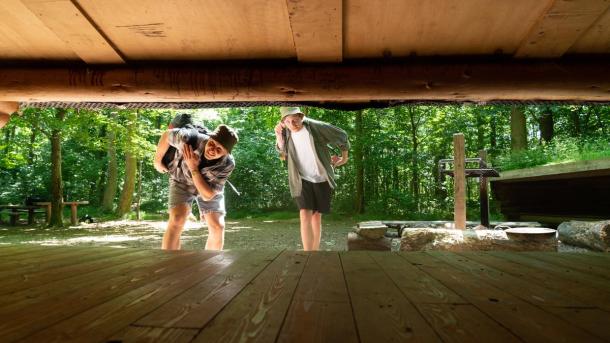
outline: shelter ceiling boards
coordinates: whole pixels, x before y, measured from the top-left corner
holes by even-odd
[[[79,60],[79,57],[60,39],[49,29],[19,0],[0,0],[0,16],[3,20],[0,24],[0,58],[12,60]]]
[[[345,0],[344,58],[372,58],[384,56],[407,56],[415,54],[420,56],[439,55],[469,55],[503,53],[512,54],[537,20],[549,6],[550,0],[532,0],[491,1],[487,0],[398,0],[376,1],[362,0]]]
[[[296,54],[290,27],[285,0],[171,0],[128,0],[78,0],[79,4],[128,60],[217,60],[275,58],[293,58]]]
[[[69,0],[21,0],[31,11],[69,47],[84,61],[91,64],[115,64],[124,62],[120,56],[73,2]]]

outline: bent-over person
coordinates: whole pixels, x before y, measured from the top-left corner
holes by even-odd
[[[162,241],[162,249],[173,250],[180,250],[180,237],[191,208],[192,202],[196,199],[200,212],[201,219],[206,221],[208,226],[208,238],[205,246],[205,250],[222,250],[224,243],[224,218],[226,214],[224,198],[224,185],[227,179],[231,174],[235,166],[235,162],[231,152],[234,146],[238,141],[238,136],[234,130],[225,125],[219,125],[212,133],[206,134],[195,128],[191,127],[170,129],[163,134],[158,144],[155,159],[155,167],[161,172],[159,165],[170,146],[176,148],[176,154],[167,167],[170,176],[169,193],[169,219],[168,226]]]

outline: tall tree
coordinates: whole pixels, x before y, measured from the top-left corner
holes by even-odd
[[[418,131],[419,125],[423,116],[423,111],[415,111],[416,108],[413,106],[407,106],[408,111],[410,123],[410,131],[412,148],[411,159],[411,164],[412,174],[411,185],[412,193],[415,203],[417,209],[419,209],[419,203],[420,191],[419,186],[420,182],[419,178],[419,174],[418,157],[419,159],[418,150],[419,145],[418,136]]]
[[[137,125],[138,111],[127,111],[127,133],[125,143],[125,173],[122,190],[117,209],[117,215],[123,216],[130,211],[136,182],[137,164],[135,142],[135,137],[137,134]]]
[[[108,162],[106,179],[102,202],[102,208],[104,211],[111,212],[113,211],[113,206],[117,191],[118,177],[118,165],[116,153],[116,133],[114,128],[112,127],[115,123],[117,119],[117,113],[114,111],[110,113],[110,122],[106,130],[107,146],[107,154]]]
[[[527,141],[526,118],[522,107],[513,106],[511,112],[511,151],[515,152],[525,150],[527,149]]]
[[[547,143],[551,141],[554,135],[554,123],[553,114],[550,108],[546,107],[540,115],[538,121],[539,119],[539,127],[541,139]]]
[[[364,213],[365,207],[364,178],[364,169],[363,142],[364,138],[363,119],[363,110],[355,111],[355,128],[354,151],[354,166],[356,175],[355,176],[355,186],[356,190],[355,195],[355,211],[360,214]]]
[[[50,139],[51,145],[51,191],[52,195],[51,202],[51,211],[50,226],[57,227],[63,227],[63,192],[62,161],[61,147],[62,137],[62,126],[65,118],[66,110],[59,108],[61,109],[56,109],[55,118],[56,119],[51,131]]]

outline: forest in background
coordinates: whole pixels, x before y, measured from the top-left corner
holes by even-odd
[[[275,107],[248,107],[242,108],[188,110],[145,110],[25,109],[21,116],[14,115],[8,125],[0,130],[0,204],[23,204],[27,199],[52,200],[53,194],[66,200],[87,200],[91,203],[83,212],[101,218],[134,217],[137,208],[144,219],[166,213],[168,177],[155,171],[152,161],[157,141],[171,119],[179,112],[192,112],[195,118],[211,129],[221,122],[238,129],[240,142],[233,151],[237,166],[230,180],[240,192],[239,196],[227,186],[225,192],[229,217],[263,215],[278,211],[291,211],[295,209],[288,190],[286,169],[275,153],[273,128],[279,119],[279,109]],[[461,131],[466,137],[466,157],[476,157],[479,150],[487,150],[490,163],[501,171],[563,161],[610,157],[610,106],[493,106],[453,105],[449,106],[401,106],[389,108],[347,111],[312,108],[305,109],[308,116],[331,123],[348,131],[352,145],[349,164],[339,169],[332,211],[340,215],[379,216],[404,219],[446,219],[453,215],[452,183],[438,175],[438,160],[452,157],[452,135]],[[478,218],[478,190],[475,180],[471,179],[468,194],[469,220]],[[61,213],[55,209],[52,218],[58,226]],[[491,199],[492,218],[500,217]]]

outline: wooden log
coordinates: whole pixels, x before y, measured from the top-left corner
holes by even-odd
[[[557,251],[557,239],[539,240],[516,240],[510,239],[503,230],[471,230],[423,228],[408,228],[403,231],[400,246],[400,251],[422,251],[431,250],[454,251],[458,252],[463,251],[493,251],[497,250],[506,251]]]
[[[481,102],[503,100],[610,101],[610,64],[603,60],[593,60],[566,62],[549,62],[541,61],[484,63],[476,62],[455,63],[448,60],[431,63],[407,62],[386,63],[355,62],[347,64],[211,64],[187,66],[97,67],[50,68],[0,67],[0,101],[75,101],[126,102],[310,101],[428,100],[455,101],[459,102],[474,101]]]
[[[348,251],[363,250],[386,251],[391,251],[391,239],[384,237],[377,239],[371,239],[361,236],[354,232],[350,232],[348,235]]]
[[[558,226],[559,235],[559,239],[561,242],[577,246],[584,247],[599,251],[610,252],[610,220],[598,221],[593,222],[583,221],[574,221],[564,222]]]

